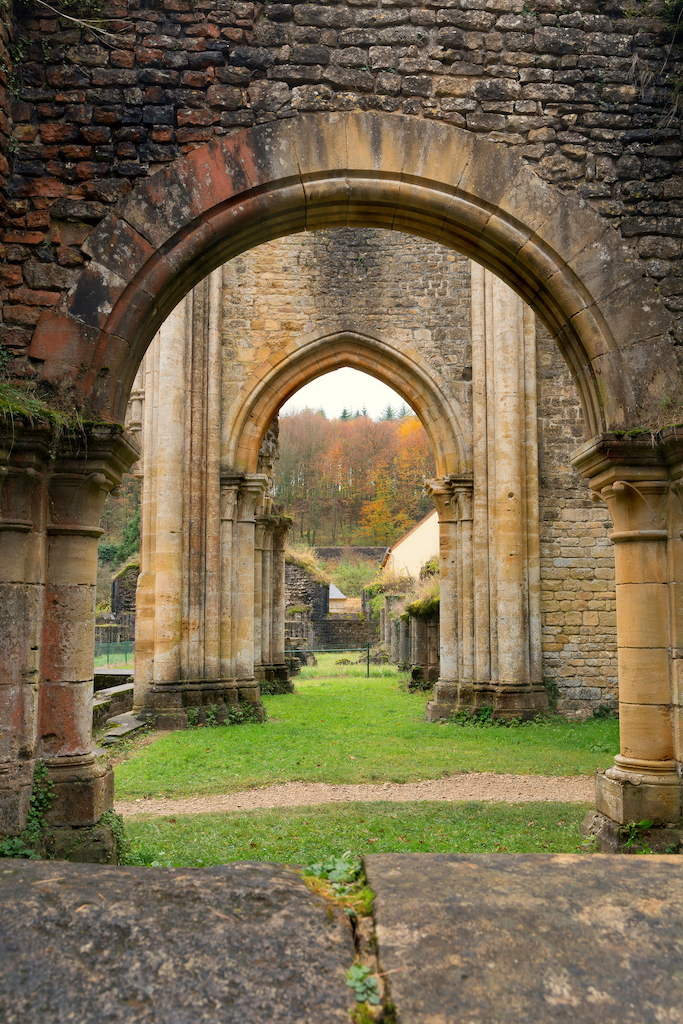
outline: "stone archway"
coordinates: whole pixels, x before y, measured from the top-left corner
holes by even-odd
[[[319,376],[345,366],[353,367],[377,378],[397,392],[419,417],[429,436],[435,455],[437,475],[471,472],[472,444],[470,428],[453,395],[442,394],[443,382],[435,380],[424,360],[420,365],[418,352],[402,352],[394,340],[365,334],[348,328],[337,333],[301,339],[295,351],[285,354],[270,371],[245,382],[234,404],[239,411],[237,420],[225,424],[224,450],[237,469],[244,472],[256,472],[259,451],[265,430],[283,403],[304,385]]]
[[[303,115],[291,123],[261,125],[194,150],[141,185],[95,228],[83,246],[91,261],[68,297],[38,323],[30,355],[42,363],[44,380],[71,378],[86,404],[103,417],[121,420],[137,366],[153,335],[183,295],[215,267],[267,239],[315,227],[365,224],[415,233],[460,250],[498,275],[527,301],[557,341],[575,379],[581,398],[588,437],[605,428],[629,426],[655,401],[654,378],[676,384],[676,363],[665,339],[670,320],[650,281],[643,278],[636,256],[588,205],[544,183],[508,148],[483,141],[461,129],[402,116],[355,113]]]
[[[546,325],[571,369],[581,399],[588,442],[575,461],[600,499],[610,502],[618,546],[617,608],[624,630],[620,637],[620,673],[626,679],[620,761],[600,783],[597,805],[617,822],[647,816],[670,822],[681,812],[676,764],[683,759],[677,679],[681,662],[671,655],[682,648],[680,505],[674,491],[683,476],[681,442],[672,434],[653,448],[622,433],[649,420],[665,396],[679,396],[680,382],[670,339],[668,315],[630,249],[588,205],[542,182],[512,151],[446,125],[401,116],[356,113],[301,116],[292,122],[263,125],[202,146],[145,181],[94,229],[82,247],[90,260],[71,293],[38,322],[29,354],[44,381],[69,393],[95,425],[62,441],[57,461],[51,461],[46,437],[28,429],[6,453],[2,543],[11,578],[5,581],[9,625],[3,656],[9,685],[4,688],[6,766],[2,784],[2,829],[16,832],[25,818],[33,758],[45,756],[59,793],[53,820],[65,825],[94,823],[111,803],[111,780],[93,764],[88,716],[88,652],[94,623],[86,607],[93,591],[96,539],[103,498],[136,456],[118,428],[138,365],[155,332],[184,295],[218,265],[264,240],[316,227],[363,224],[414,233],[464,252],[512,287]],[[653,652],[649,674],[642,675],[643,652]]]

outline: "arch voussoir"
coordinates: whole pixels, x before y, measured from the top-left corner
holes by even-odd
[[[96,403],[101,415],[121,418],[124,392],[151,337],[184,294],[215,267],[251,247],[284,234],[338,225],[383,227],[422,235],[462,252],[496,273],[530,304],[559,343],[575,376],[610,351],[630,351],[629,362],[618,359],[600,363],[601,388],[612,393],[610,401],[596,394],[588,401],[586,389],[597,388],[598,371],[588,370],[579,384],[590,430],[627,424],[647,399],[648,382],[656,371],[672,382],[677,374],[672,349],[661,342],[662,367],[649,364],[643,342],[667,336],[671,319],[625,243],[586,202],[564,196],[534,174],[516,153],[457,128],[398,115],[355,112],[302,115],[291,121],[258,126],[200,147],[141,183],[93,231],[82,248],[91,260],[63,305],[56,333],[54,314],[45,314],[36,329],[31,356],[44,360],[47,379],[68,371],[87,401],[85,381],[100,380],[103,367],[108,366],[106,387],[99,388]],[[642,387],[625,381],[637,365]],[[94,344],[92,330],[103,332]],[[620,410],[613,422],[609,409]]]

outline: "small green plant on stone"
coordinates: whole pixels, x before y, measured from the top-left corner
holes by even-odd
[[[52,781],[48,777],[48,771],[44,762],[40,759],[36,764],[34,771],[32,792],[26,827],[19,835],[8,837],[0,843],[0,858],[41,859],[38,849],[42,846],[45,826],[44,816],[51,806],[54,798]]]
[[[186,708],[187,721],[188,727],[196,727],[198,723],[199,717],[199,710],[196,708]]]
[[[118,863],[126,863],[126,856],[128,852],[129,846],[125,836],[123,816],[111,810],[103,814],[100,820],[101,825],[110,828],[116,845],[117,857]]]
[[[375,1006],[380,1005],[380,996],[377,978],[373,976],[370,968],[364,965],[359,964],[355,964],[346,972],[346,984],[353,989],[357,1002],[362,1003],[366,1002]]]
[[[556,711],[557,708],[560,691],[557,681],[552,678],[544,678],[544,682],[548,696],[549,707],[552,711]]]
[[[310,865],[307,870],[308,874],[334,882],[351,884],[359,878],[361,871],[361,865],[359,860],[353,858],[348,850],[341,858],[331,855],[320,862]]]
[[[255,707],[253,703],[244,699],[237,704],[232,704],[228,705],[227,714],[227,724],[241,724],[258,721],[258,715]]]
[[[640,841],[642,834],[652,827],[653,821],[649,819],[644,819],[639,822],[630,822],[619,830],[625,847],[631,847]],[[649,852],[649,847],[645,846],[642,852]]]
[[[595,719],[607,719],[614,718],[615,714],[612,708],[606,704],[601,704],[596,708],[594,709],[592,717]]]
[[[366,884],[360,860],[347,851],[340,857],[330,855],[323,860],[310,865],[303,872],[310,884],[314,878],[324,884],[320,887],[313,886],[343,907],[345,911],[352,920],[357,916],[368,916],[371,912],[374,893]]]
[[[205,723],[207,727],[215,727],[219,724],[216,713],[217,709],[216,705],[212,704],[207,706],[205,709]]]

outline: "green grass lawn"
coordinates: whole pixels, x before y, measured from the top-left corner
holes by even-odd
[[[569,723],[559,719],[511,728],[478,728],[424,722],[425,694],[408,694],[403,678],[391,667],[372,667],[370,680],[364,679],[364,666],[335,666],[336,656],[320,656],[318,668],[305,669],[296,680],[296,693],[264,698],[269,721],[233,727],[197,728],[165,734],[150,745],[132,748],[129,758],[116,766],[116,796],[123,800],[149,796],[179,796],[225,793],[288,781],[342,783],[415,781],[474,771],[491,771],[524,774],[567,775],[591,773],[598,767],[607,767],[618,750],[618,723],[614,720],[590,720],[584,723]]]
[[[340,856],[347,851],[357,856],[383,852],[447,852],[488,853],[499,852],[530,853],[576,852],[581,850],[578,827],[589,805],[553,803],[515,804],[487,804],[479,802],[441,803],[405,803],[375,802],[237,813],[170,817],[161,819],[126,818],[126,833],[130,845],[129,862],[173,866],[205,866],[237,860],[261,860],[307,865],[333,854]]]

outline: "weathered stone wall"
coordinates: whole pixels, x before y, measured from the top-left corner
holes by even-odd
[[[262,245],[224,266],[224,364],[233,376],[232,391],[235,396],[251,359],[264,360],[274,344],[287,343],[307,333],[324,333],[342,321],[391,338],[407,337],[459,396],[464,415],[471,421],[471,375],[470,274],[467,260],[434,243],[388,231],[343,229],[296,236]],[[586,485],[570,465],[571,454],[582,441],[581,405],[568,368],[544,328],[537,322],[537,350],[543,658],[543,675],[559,684],[561,706],[569,709],[613,701],[616,694],[616,640],[613,548],[607,534],[610,523],[605,507],[591,503]],[[287,603],[311,604],[313,600],[302,595]]]
[[[315,580],[299,566],[286,562],[285,567],[285,605],[286,609],[293,607],[310,607],[312,619],[323,619],[329,612],[329,587]]]
[[[10,145],[10,138],[12,134],[12,113],[14,80],[12,51],[13,45],[13,23],[7,18],[1,18],[0,23],[0,229],[4,231],[7,227],[8,217],[7,207],[10,166],[14,144]],[[5,287],[9,282],[0,268],[0,286]],[[1,248],[0,255],[4,255]]]
[[[112,594],[111,607],[112,613],[117,616],[119,612],[135,612],[135,606],[137,581],[140,571],[139,560],[123,568],[112,580]]]
[[[236,397],[248,366],[275,345],[282,349],[308,335],[326,336],[344,324],[395,343],[412,345],[461,404],[468,404],[471,375],[471,354],[469,312],[469,267],[465,257],[419,238],[385,230],[338,229],[288,237],[256,247],[223,267],[224,337],[224,398]]]
[[[324,559],[340,559],[348,555],[353,556],[359,556],[369,561],[380,563],[386,553],[386,547],[315,547],[317,557]]]
[[[681,255],[683,185],[676,85],[681,71],[680,52],[664,22],[611,6],[565,0],[429,0],[415,7],[406,1],[321,4],[253,3],[222,0],[124,0],[102,8],[106,38],[51,16],[25,16],[19,30],[29,41],[18,62],[12,147],[15,156],[5,246],[2,340],[21,356],[39,315],[73,285],[86,258],[80,248],[92,227],[131,185],[188,150],[244,126],[310,111],[362,109],[402,113],[443,120],[517,149],[542,177],[590,200],[602,216],[632,241],[672,311],[683,314]]]
[[[556,346],[542,326],[537,323],[537,364],[540,479],[539,483],[543,653],[543,675],[557,683],[560,689],[559,706],[569,710],[602,703],[615,704],[617,697],[617,673],[614,548],[607,534],[612,525],[606,505],[592,503],[585,483],[569,463],[570,455],[581,442],[582,426],[576,391],[567,368],[557,355]]]
[[[378,628],[375,622],[353,617],[335,616],[331,618],[310,622],[308,636],[310,649],[330,647],[332,648],[359,647],[365,646],[368,642],[372,644],[378,640]]]

